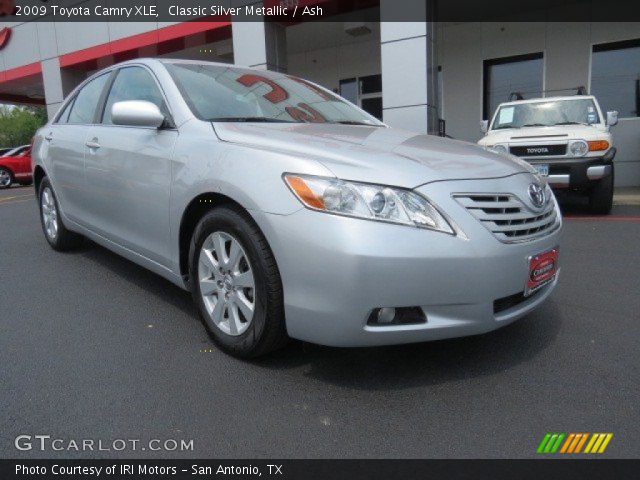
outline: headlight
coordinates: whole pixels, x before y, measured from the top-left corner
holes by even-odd
[[[486,149],[495,153],[501,154],[505,154],[509,152],[506,145],[501,144],[497,144],[492,146],[487,146]]]
[[[588,146],[586,142],[582,140],[575,140],[570,142],[569,143],[569,152],[574,156],[584,156],[588,151]]]
[[[453,229],[446,220],[428,200],[413,191],[380,185],[344,181],[339,179],[295,174],[284,174],[285,182],[300,201],[308,208],[319,211],[358,218],[419,227],[454,234]]]

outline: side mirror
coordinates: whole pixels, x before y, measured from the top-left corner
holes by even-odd
[[[134,100],[132,101],[126,101],[116,102],[112,107],[111,117],[112,121],[115,125],[147,127],[159,128],[165,122],[165,117],[160,111],[157,105],[147,101],[140,101]]]
[[[607,126],[613,126],[617,124],[618,122],[618,112],[616,111],[608,111],[607,113],[607,117],[606,122]]]
[[[482,120],[480,123],[480,128],[483,133],[487,133],[488,129],[488,120]]]

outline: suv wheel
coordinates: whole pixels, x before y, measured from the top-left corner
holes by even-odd
[[[71,250],[79,246],[83,242],[83,237],[66,229],[59,214],[59,206],[53,189],[47,177],[44,177],[41,182],[39,193],[40,217],[43,230],[46,240],[54,250],[61,251],[66,251]]]
[[[266,240],[251,218],[238,208],[230,207],[220,207],[210,211],[199,222],[192,237],[189,256],[189,273],[192,294],[202,319],[213,340],[222,350],[237,357],[248,358],[260,356],[283,346],[287,340],[284,316],[282,286],[276,262]]]
[[[591,191],[589,197],[589,206],[592,213],[605,215],[611,212],[613,204],[614,182],[614,173],[612,169],[611,175],[598,181]]]

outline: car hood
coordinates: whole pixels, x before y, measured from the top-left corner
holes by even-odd
[[[474,144],[390,128],[333,124],[300,124],[278,123],[268,124],[246,123],[227,123],[219,122],[214,124],[215,133],[224,141],[277,151],[307,159],[314,159],[321,163],[338,178],[413,188],[420,185],[436,181],[458,179],[495,178],[531,171],[525,163],[513,158],[489,152]]]
[[[582,125],[570,125],[568,126],[530,127],[516,128],[492,131],[478,142],[481,145],[492,145],[498,143],[525,143],[529,144],[543,142],[560,141],[574,139],[583,139],[588,140],[605,138],[608,134],[605,127],[597,125],[592,126]]]

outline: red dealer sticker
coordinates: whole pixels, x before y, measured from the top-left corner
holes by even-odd
[[[557,273],[558,263],[558,248],[554,248],[554,249],[535,256],[529,257],[529,263],[528,276],[525,289],[525,296],[527,296],[553,281]]]

